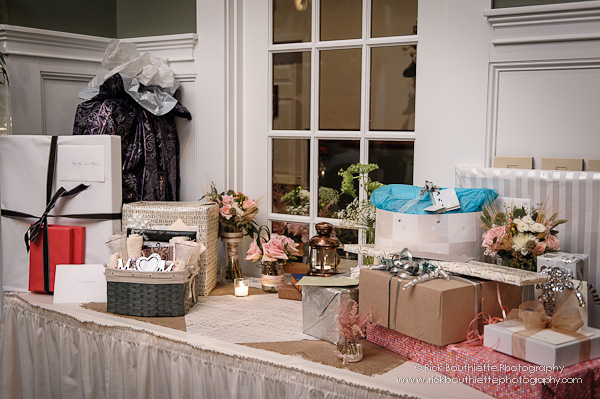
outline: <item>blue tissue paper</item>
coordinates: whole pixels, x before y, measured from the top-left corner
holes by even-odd
[[[419,195],[422,187],[400,184],[391,184],[376,189],[372,194],[370,198],[371,203],[377,208],[388,211],[398,212],[409,203],[407,208],[402,211],[404,213],[422,215],[431,213],[424,210],[426,208],[433,205],[430,196],[429,192],[425,191],[422,195]],[[496,199],[499,196],[496,190],[485,188],[455,188],[456,193],[460,203],[461,208],[446,213],[464,213],[481,211],[484,205]],[[412,204],[408,202],[415,199]]]

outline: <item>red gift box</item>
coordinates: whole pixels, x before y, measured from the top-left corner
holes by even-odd
[[[425,370],[436,371],[449,377],[448,380],[438,382],[461,382],[496,398],[510,399],[569,399],[600,398],[600,359],[595,359],[555,371],[545,370],[540,366],[511,357],[480,345],[471,345],[457,344],[445,346],[438,346],[427,343],[372,323],[367,329],[367,340],[390,350],[425,366]]]
[[[49,292],[53,292],[54,286],[55,269],[57,264],[83,264],[85,256],[85,227],[76,226],[48,225],[49,257]],[[32,242],[30,248],[30,259],[29,290],[35,292],[46,292],[44,289],[44,266],[43,235],[41,231],[34,242]]]

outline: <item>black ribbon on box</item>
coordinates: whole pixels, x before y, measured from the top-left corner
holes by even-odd
[[[28,253],[30,248],[30,243],[35,242],[41,229],[43,237],[43,261],[44,291],[50,294],[50,276],[49,253],[48,224],[48,217],[59,217],[75,219],[104,220],[121,220],[121,213],[100,213],[82,214],[50,215],[49,213],[54,207],[60,198],[72,198],[88,188],[89,185],[80,184],[69,191],[61,187],[52,195],[52,189],[56,164],[56,159],[58,143],[58,136],[52,136],[51,141],[47,171],[46,192],[46,207],[43,213],[40,217],[22,212],[3,209],[0,209],[0,216],[19,218],[30,218],[37,219],[28,229],[25,233],[24,238]]]

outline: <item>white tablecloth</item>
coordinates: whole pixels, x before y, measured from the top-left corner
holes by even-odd
[[[179,331],[139,321],[91,311],[74,304],[53,305],[51,296],[27,294],[6,294],[3,320],[0,326],[0,398],[108,398],[112,399],[217,398],[450,398],[490,398],[480,392],[461,384],[435,384],[399,383],[396,378],[442,376],[433,372],[416,372],[414,362],[408,362],[385,374],[372,377],[308,361],[298,356],[289,356],[235,344],[193,333]]]

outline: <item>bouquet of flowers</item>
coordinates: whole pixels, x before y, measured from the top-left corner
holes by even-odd
[[[346,303],[340,303],[339,307],[333,310],[337,317],[338,324],[337,329],[340,335],[340,340],[337,344],[337,353],[345,365],[349,362],[355,362],[362,359],[362,348],[359,343],[360,339],[365,337],[366,329],[369,320],[372,316],[372,309],[369,309],[366,313],[361,316],[358,311],[359,307],[357,301],[351,300],[352,304],[351,308]]]
[[[259,211],[256,200],[251,199],[242,193],[231,190],[224,192],[218,193],[214,184],[215,183],[211,183],[211,191],[202,197],[217,203],[220,209],[219,223],[221,232],[241,232],[252,237],[257,230],[255,219]]]
[[[296,255],[299,255],[298,244],[288,237],[280,234],[271,233],[266,226],[261,226],[256,239],[251,242],[245,259],[255,262],[268,262],[280,264],[285,264],[296,259]],[[262,234],[263,229],[267,234]]]
[[[559,218],[556,212],[548,217],[548,212],[543,202],[536,207],[530,210],[523,207],[515,207],[501,211],[489,206],[483,207],[482,226],[485,231],[482,237],[482,246],[485,250],[484,255],[493,258],[500,258],[503,265],[536,272],[536,257],[547,252],[554,252],[559,250],[559,239],[555,236],[558,232],[555,227],[567,221]]]

